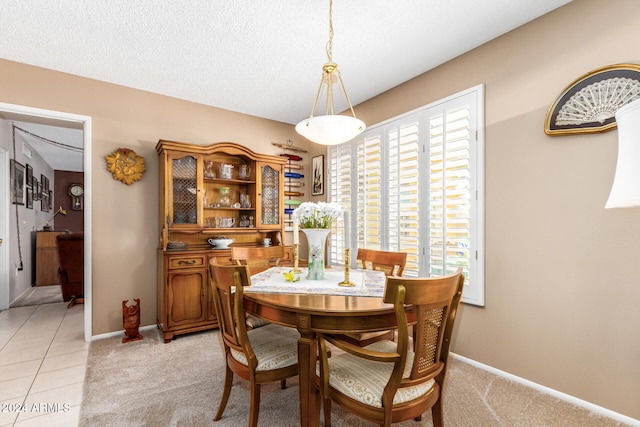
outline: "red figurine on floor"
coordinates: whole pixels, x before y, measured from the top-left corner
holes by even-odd
[[[133,300],[137,303],[135,305],[127,306],[128,299],[122,302],[123,320],[123,325],[125,329],[125,336],[122,340],[123,343],[144,339],[143,338],[138,329],[140,324],[140,299],[137,298]]]

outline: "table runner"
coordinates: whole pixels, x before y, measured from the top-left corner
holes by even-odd
[[[322,280],[305,280],[307,272],[306,268],[302,268],[300,281],[294,282],[286,282],[282,273],[291,271],[291,267],[273,267],[265,271],[251,276],[251,286],[244,288],[244,293],[282,293],[315,294],[349,296],[383,297],[386,278],[383,272],[371,270],[350,270],[350,281],[356,285],[352,287],[337,286],[344,280],[344,272],[342,268],[326,269],[326,278]]]

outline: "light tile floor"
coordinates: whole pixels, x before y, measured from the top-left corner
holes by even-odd
[[[0,312],[0,426],[16,426],[20,427],[35,426],[77,426],[78,422],[89,344],[83,341],[83,305],[76,305],[67,310],[67,302],[34,306],[16,307]]]

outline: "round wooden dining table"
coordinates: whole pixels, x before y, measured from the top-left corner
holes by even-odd
[[[301,334],[298,344],[300,426],[320,426],[320,396],[315,384],[317,349],[317,340],[316,336],[318,332],[335,334],[393,329],[397,326],[393,305],[383,303],[381,297],[344,296],[315,294],[255,293],[244,292],[244,305],[247,312],[272,322],[297,329]],[[411,306],[407,306],[408,320],[414,318]]]

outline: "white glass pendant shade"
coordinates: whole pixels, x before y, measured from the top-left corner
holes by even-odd
[[[324,145],[337,145],[348,141],[352,139],[362,132],[366,127],[364,122],[356,118],[342,115],[321,115],[305,119],[298,123],[295,128],[296,132],[313,142]]]
[[[615,114],[618,132],[618,153],[616,169],[613,183],[609,197],[607,202],[604,208],[614,208],[635,207],[640,206],[640,99],[638,99],[620,108]]]

